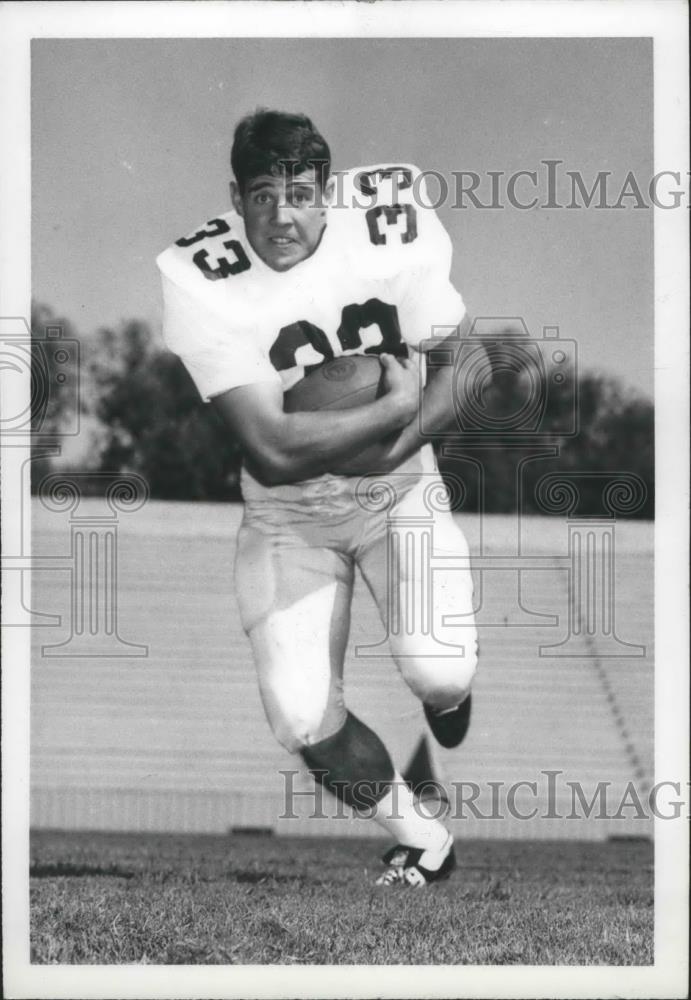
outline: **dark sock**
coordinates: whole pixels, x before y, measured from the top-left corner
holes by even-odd
[[[394,767],[388,751],[378,736],[349,711],[345,723],[338,732],[315,744],[302,748],[301,754],[313,777],[336,796],[351,807],[365,809],[381,799],[387,792],[394,778]]]

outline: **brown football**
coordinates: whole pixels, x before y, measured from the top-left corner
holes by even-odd
[[[354,355],[341,357],[325,362],[306,376],[284,394],[284,412],[312,411],[330,409],[348,409],[374,401],[383,391],[383,368],[377,356]]]
[[[384,393],[383,375],[384,370],[377,356],[349,355],[327,361],[311,372],[284,394],[284,412],[296,412],[349,409],[372,402]],[[337,472],[348,476],[350,465],[356,463],[360,468],[363,462],[374,473],[378,472],[377,461],[387,449],[394,435],[368,446],[351,462],[346,461],[339,464]]]

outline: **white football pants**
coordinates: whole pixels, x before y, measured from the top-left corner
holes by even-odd
[[[421,700],[438,709],[453,707],[467,696],[477,664],[477,638],[473,610],[473,586],[466,539],[443,501],[444,488],[437,473],[387,478],[394,490],[372,491],[370,499],[357,499],[355,478],[324,477],[306,484],[300,502],[248,502],[238,537],[236,564],[236,588],[243,626],[251,641],[263,704],[273,732],[282,745],[292,752],[330,736],[344,725],[346,714],[343,685],[344,660],[348,639],[355,564],[359,569],[379,608],[393,658],[410,689]]]

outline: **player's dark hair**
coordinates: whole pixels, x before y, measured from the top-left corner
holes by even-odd
[[[231,152],[231,165],[241,193],[251,179],[261,175],[281,176],[284,172],[293,175],[314,168],[322,189],[329,177],[331,157],[328,145],[307,116],[264,109],[259,109],[241,120],[236,127]]]

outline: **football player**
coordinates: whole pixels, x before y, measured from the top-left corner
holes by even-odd
[[[406,164],[363,167],[332,176],[328,144],[305,115],[259,110],[237,124],[232,149],[231,209],[179,240],[157,258],[163,280],[165,341],[182,359],[204,399],[209,401],[242,445],[244,456],[241,484],[245,508],[237,543],[236,588],[243,626],[250,640],[267,718],[276,737],[289,751],[299,753],[315,778],[355,810],[374,804],[374,819],[394,837],[379,884],[422,886],[447,876],[455,864],[452,837],[440,820],[423,812],[404,783],[380,737],[347,709],[342,680],[356,564],[387,623],[389,607],[413,581],[420,623],[426,600],[420,562],[386,560],[390,519],[429,515],[429,482],[442,488],[429,439],[420,432],[448,427],[453,418],[452,394],[453,364],[434,368],[421,394],[418,369],[436,327],[448,329],[451,362],[467,323],[464,301],[449,281],[451,242],[427,199],[420,171]],[[463,642],[441,647],[420,630],[390,630],[390,650],[406,683],[421,702],[432,732],[444,747],[459,745],[469,725],[471,684],[477,657],[470,572],[435,572],[434,613],[464,615]],[[284,413],[283,394],[316,366],[341,354],[378,354],[383,369],[384,393],[373,402],[347,410]],[[467,543],[447,507],[434,514],[434,555],[468,556]],[[361,477],[373,473],[388,483],[393,499],[388,509],[362,502]],[[358,467],[358,454],[387,436],[390,442],[376,468]],[[349,474],[339,474],[339,463],[347,463]]]

